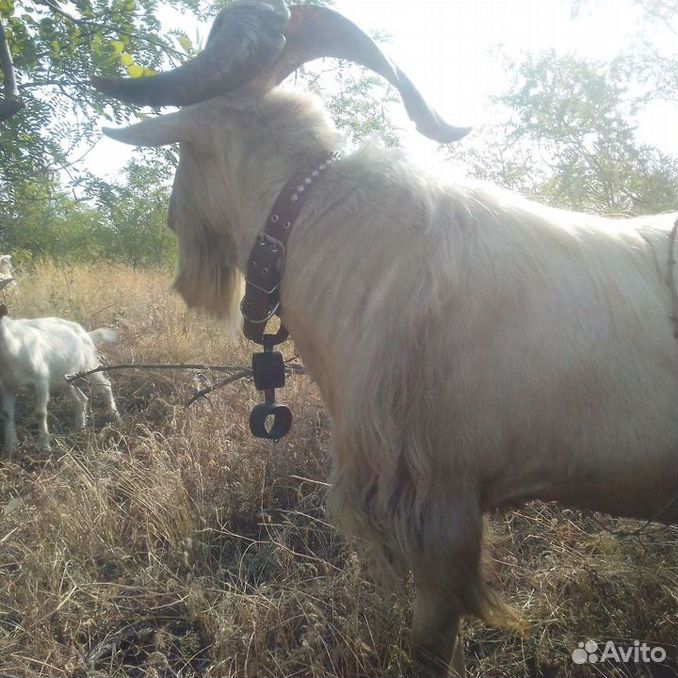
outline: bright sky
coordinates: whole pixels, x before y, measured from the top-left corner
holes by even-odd
[[[673,54],[678,50],[678,15],[673,26],[674,34],[641,21],[642,11],[629,0],[590,0],[577,18],[571,18],[569,0],[379,0],[336,0],[334,8],[368,32],[379,31],[391,36],[384,49],[409,76],[430,104],[449,122],[457,126],[479,125],[490,122],[488,96],[501,93],[507,85],[501,59],[495,49],[500,46],[505,54],[516,59],[522,54],[553,48],[559,53],[573,52],[582,57],[597,59],[611,59],[626,47],[643,27],[656,47]],[[638,136],[640,141],[657,145],[663,150],[678,155],[678,103],[653,105],[639,116]],[[118,143],[104,138],[89,156],[88,165],[111,178],[130,156],[130,151]],[[435,144],[422,139],[407,122],[402,125],[410,130],[402,135],[405,146],[418,153],[435,153]],[[177,23],[192,37],[198,29],[204,41],[210,26],[201,26],[167,11],[165,20],[168,26]]]

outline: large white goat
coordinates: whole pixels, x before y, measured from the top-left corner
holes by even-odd
[[[5,449],[10,455],[16,450],[18,443],[15,426],[15,402],[18,390],[31,386],[35,393],[35,413],[38,423],[38,443],[41,450],[47,451],[51,448],[47,420],[47,407],[50,391],[65,390],[73,401],[75,429],[80,429],[85,426],[87,397],[75,384],[66,382],[65,376],[91,370],[100,365],[96,350],[96,344],[116,341],[115,331],[109,328],[101,328],[88,333],[79,324],[58,318],[18,319],[8,318],[5,304],[0,304],[0,393],[2,397],[2,413],[5,431]],[[101,372],[92,374],[88,378],[101,392],[106,403],[108,415],[115,419],[119,418],[110,383]]]
[[[536,497],[627,516],[675,521],[678,461],[678,345],[673,335],[671,293],[666,283],[670,228],[677,214],[618,221],[548,208],[480,184],[447,182],[412,167],[401,152],[366,147],[334,163],[311,190],[289,239],[281,287],[282,318],[321,391],[333,425],[333,469],[330,502],[336,522],[363,537],[390,561],[412,569],[417,589],[412,632],[413,649],[423,675],[441,672],[451,658],[460,615],[473,612],[495,623],[506,619],[505,610],[488,591],[479,572],[483,511]],[[176,287],[187,303],[223,317],[233,313],[249,254],[281,189],[300,167],[338,143],[330,118],[317,100],[274,87],[305,60],[327,55],[353,59],[382,73],[397,87],[420,130],[439,141],[451,141],[465,132],[444,124],[425,104],[408,81],[356,27],[328,9],[293,6],[291,17],[280,1],[235,4],[217,18],[204,53],[181,68],[150,79],[94,81],[98,88],[120,99],[145,104],[186,106],[180,111],[107,134],[126,143],[150,146],[181,141],[181,153],[170,205],[169,223],[180,241]]]

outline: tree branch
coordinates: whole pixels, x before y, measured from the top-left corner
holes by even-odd
[[[205,397],[210,393],[231,383],[240,379],[252,376],[252,370],[248,368],[244,368],[212,385],[196,391],[189,401],[186,404],[186,408],[198,400]],[[285,372],[290,375],[297,374],[306,375],[306,369],[302,365],[286,363],[285,366]]]
[[[246,378],[252,375],[252,370],[248,368],[243,368],[243,369],[219,381],[212,385],[196,391],[192,397],[186,402],[186,407],[188,407],[198,400],[206,397],[210,393],[217,389],[229,384],[240,379]]]
[[[195,364],[119,364],[108,366],[100,366],[91,370],[71,375],[65,375],[65,381],[69,384],[76,380],[85,378],[90,375],[98,372],[128,369],[157,370],[181,370],[185,369],[228,372],[232,372],[232,374],[209,386],[196,391],[186,404],[187,407],[214,391],[238,380],[252,376],[252,370],[249,368],[230,366]],[[290,375],[296,374],[303,375],[307,372],[302,364],[295,363],[285,363],[285,372]]]
[[[50,79],[39,81],[24,82],[19,87],[20,90],[25,90],[50,86],[56,86],[60,88],[66,87],[81,86],[89,87],[91,84],[89,79],[66,79],[63,78],[59,79]]]
[[[4,98],[0,100],[0,121],[8,119],[20,111],[23,106],[23,102],[20,97],[17,87],[13,63],[11,55],[2,23],[0,21],[0,68],[2,72],[4,84],[3,88],[4,92]]]
[[[100,366],[88,371],[69,375],[65,375],[65,380],[70,383],[78,379],[82,379],[97,372],[130,369],[155,370],[186,370],[184,369],[229,372],[233,372],[244,369],[239,367],[218,365],[192,364],[133,364],[122,364],[106,366]]]

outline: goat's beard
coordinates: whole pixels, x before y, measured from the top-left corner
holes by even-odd
[[[217,318],[232,322],[238,317],[239,302],[243,292],[243,276],[231,260],[232,253],[225,251],[223,240],[211,239],[199,244],[194,241],[188,246],[180,247],[179,262],[173,287],[181,296],[189,307],[199,309]]]

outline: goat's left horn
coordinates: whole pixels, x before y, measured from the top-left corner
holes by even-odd
[[[154,76],[135,78],[112,78],[94,77],[91,82],[98,90],[119,100],[140,105],[163,106],[182,106],[197,103],[235,89],[254,78],[273,63],[279,55],[285,43],[283,32],[291,14],[281,0],[247,0],[226,8],[217,17],[210,31],[205,49],[197,56],[174,69]]]
[[[291,19],[284,31],[286,44],[279,58],[254,81],[264,88],[275,86],[304,63],[322,57],[332,57],[349,60],[364,66],[381,75],[399,90],[409,116],[415,122],[420,133],[440,143],[450,143],[463,137],[472,129],[455,127],[445,122],[427,103],[408,77],[384,55],[375,42],[357,26],[337,12],[323,7],[308,5],[291,6]]]

